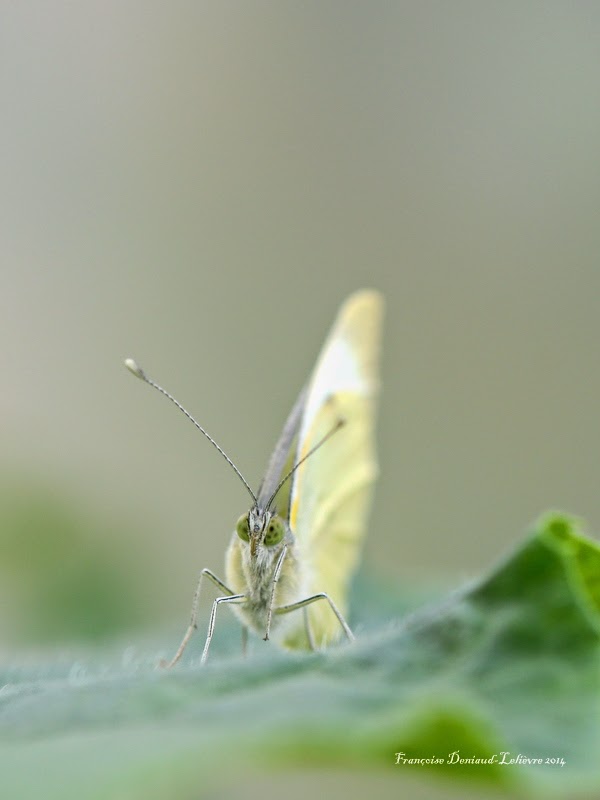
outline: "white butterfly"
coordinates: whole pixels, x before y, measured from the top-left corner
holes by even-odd
[[[145,374],[131,358],[124,362],[131,371],[173,401],[210,440],[238,474],[254,501],[249,511],[239,518],[227,552],[225,582],[211,571],[203,568],[194,598],[191,621],[180,646],[168,667],[176,664],[197,626],[197,610],[201,585],[206,577],[216,585],[221,595],[213,602],[202,660],[206,661],[220,604],[230,604],[244,629],[253,630],[267,640],[273,635],[286,647],[311,649],[327,645],[344,633],[349,640],[354,638],[345,618],[348,586],[359,559],[377,467],[374,442],[375,404],[378,385],[378,362],[383,303],[380,293],[367,289],[351,295],[342,306],[307,386],[302,390],[284,426],[256,495],[225,452],[172,396]]]

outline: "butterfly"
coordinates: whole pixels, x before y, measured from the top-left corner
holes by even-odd
[[[206,579],[215,585],[220,595],[213,601],[201,663],[206,663],[220,605],[230,605],[242,625],[244,648],[248,629],[268,640],[272,637],[285,647],[297,649],[322,649],[341,637],[354,638],[346,620],[348,587],[359,561],[374,484],[378,470],[375,449],[375,422],[383,300],[379,291],[362,290],[351,295],[341,307],[310,378],[290,412],[271,457],[258,491],[254,493],[232,460],[174,397],[147,376],[132,358],[124,362],[131,372],[170,399],[216,447],[240,478],[253,500],[250,509],[238,518],[226,555],[224,581],[209,569],[202,569],[193,602],[191,620],[179,648],[167,666],[177,664],[197,626],[200,591]]]

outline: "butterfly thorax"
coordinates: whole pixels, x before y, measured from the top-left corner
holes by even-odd
[[[241,517],[226,555],[226,578],[228,587],[237,594],[243,594],[247,599],[244,604],[234,607],[235,613],[248,625],[258,632],[264,634],[268,611],[273,593],[275,572],[284,547],[285,553],[273,600],[274,609],[295,601],[300,598],[304,589],[304,578],[297,555],[295,538],[286,522],[276,515],[269,512],[261,516],[254,513],[254,508],[247,516],[249,531]],[[275,628],[280,618],[274,617],[273,621]]]

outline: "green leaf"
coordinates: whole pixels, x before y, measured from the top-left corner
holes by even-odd
[[[193,798],[231,774],[273,769],[352,768],[413,777],[425,774],[523,792],[600,791],[600,672],[599,668],[600,551],[595,543],[580,534],[575,520],[554,513],[541,520],[530,539],[489,577],[417,612],[373,628],[364,621],[356,642],[316,654],[290,654],[256,643],[255,654],[247,660],[215,650],[211,663],[200,669],[197,655],[169,673],[154,669],[155,656],[135,659],[130,653],[120,666],[60,666],[5,669],[0,677],[0,770],[4,796],[58,798]],[[416,764],[409,760],[434,758],[444,763]],[[449,763],[453,758],[472,759],[464,763]],[[523,757],[545,763],[523,763]]]

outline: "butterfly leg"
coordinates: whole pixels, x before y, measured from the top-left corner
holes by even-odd
[[[246,602],[246,596],[242,594],[232,595],[216,598],[213,603],[212,609],[209,621],[208,630],[203,652],[201,659],[201,666],[206,662],[208,656],[208,652],[213,636],[217,610],[219,605],[223,603],[231,603],[238,604]]]
[[[242,657],[246,659],[247,653],[248,633],[248,629],[242,625],[241,628],[241,635],[242,653]]]
[[[284,545],[276,563],[272,584],[271,593],[268,611],[267,619],[266,632],[264,638],[265,642],[269,640],[270,629],[271,625],[273,611],[273,607],[276,587],[279,580],[285,557],[287,550],[287,545]]]
[[[188,643],[197,627],[198,607],[203,578],[205,577],[212,581],[218,588],[229,595],[235,594],[210,570],[205,567],[201,572],[194,595],[193,600],[190,623],[179,647],[171,661],[166,663],[161,663],[161,667],[172,668],[180,659]]]
[[[305,607],[320,600],[326,600],[336,617],[348,640],[352,642],[355,638],[343,616],[336,606],[332,599],[326,593],[322,592],[297,602],[274,609],[276,614],[286,614]]]

